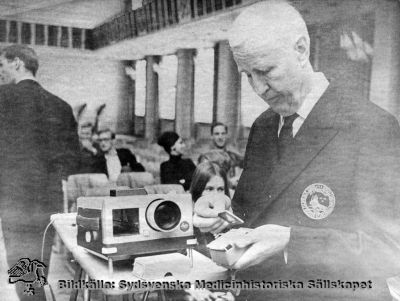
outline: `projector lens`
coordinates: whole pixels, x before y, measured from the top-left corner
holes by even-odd
[[[148,222],[150,226],[156,230],[161,231],[168,231],[172,230],[179,225],[181,218],[181,211],[178,205],[172,201],[158,200],[151,203],[148,208],[146,213],[146,217]]]
[[[169,201],[165,201],[158,205],[155,211],[154,216],[156,224],[162,229],[165,230],[170,230],[176,227],[179,223],[181,217],[181,213],[179,207],[173,202]]]

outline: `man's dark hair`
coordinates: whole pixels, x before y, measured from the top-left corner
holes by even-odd
[[[90,129],[93,133],[94,129],[93,123],[89,122],[83,122],[85,123],[81,123],[78,128],[81,129],[83,129],[90,128]]]
[[[18,57],[20,60],[24,62],[25,68],[33,74],[33,76],[37,76],[36,75],[39,65],[38,57],[34,50],[28,46],[16,44],[16,45],[7,46],[0,51],[0,55],[4,55],[5,58],[9,61],[11,61]]]
[[[100,136],[100,134],[110,132],[111,134],[111,139],[114,140],[116,136],[114,132],[109,128],[104,128],[106,129],[103,129],[97,132],[97,135]]]
[[[80,127],[81,128],[89,128],[89,127],[93,129],[93,123],[89,122],[85,122],[81,124]]]
[[[214,149],[200,155],[198,159],[198,163],[201,163],[207,161],[218,164],[225,172],[227,174],[231,167],[231,159],[227,152],[223,151],[219,149]]]
[[[213,133],[213,131],[215,127],[219,126],[223,126],[225,129],[226,133],[228,133],[228,129],[227,125],[223,124],[225,123],[220,122],[216,122],[212,124],[211,127],[211,136]]]

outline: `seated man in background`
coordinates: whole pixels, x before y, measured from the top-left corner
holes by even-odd
[[[218,122],[212,123],[211,130],[212,144],[210,148],[211,152],[217,151],[221,151],[224,156],[229,157],[229,161],[230,169],[227,173],[231,187],[236,187],[240,173],[236,171],[236,167],[243,168],[243,163],[244,157],[235,150],[230,144],[229,146],[227,137],[228,133],[228,127],[224,123]]]
[[[80,150],[79,169],[79,173],[105,173],[106,167],[106,163],[104,157],[100,155],[99,150],[95,147],[93,139],[93,123],[87,122],[80,125],[78,133],[79,138]]]
[[[135,157],[129,149],[115,149],[115,134],[109,129],[105,129],[98,132],[98,136],[99,146],[101,151],[101,155],[106,163],[105,170],[102,172],[106,173],[111,181],[116,181],[118,177],[121,172],[144,172],[145,170],[142,164],[138,163]]]

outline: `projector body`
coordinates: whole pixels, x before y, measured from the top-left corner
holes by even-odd
[[[100,197],[80,197],[77,202],[77,224],[78,228],[77,243],[92,253],[102,258],[110,260],[122,260],[134,257],[155,254],[174,252],[186,249],[194,239],[192,219],[193,206],[190,194],[155,194],[151,195],[140,195]]]

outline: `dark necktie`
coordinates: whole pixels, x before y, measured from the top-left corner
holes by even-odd
[[[293,123],[297,117],[299,117],[300,116],[296,113],[294,114],[283,118],[284,123],[279,134],[278,144],[279,146],[279,156],[281,159],[283,155],[286,148],[288,144],[290,144],[293,139],[293,126],[292,128]]]

